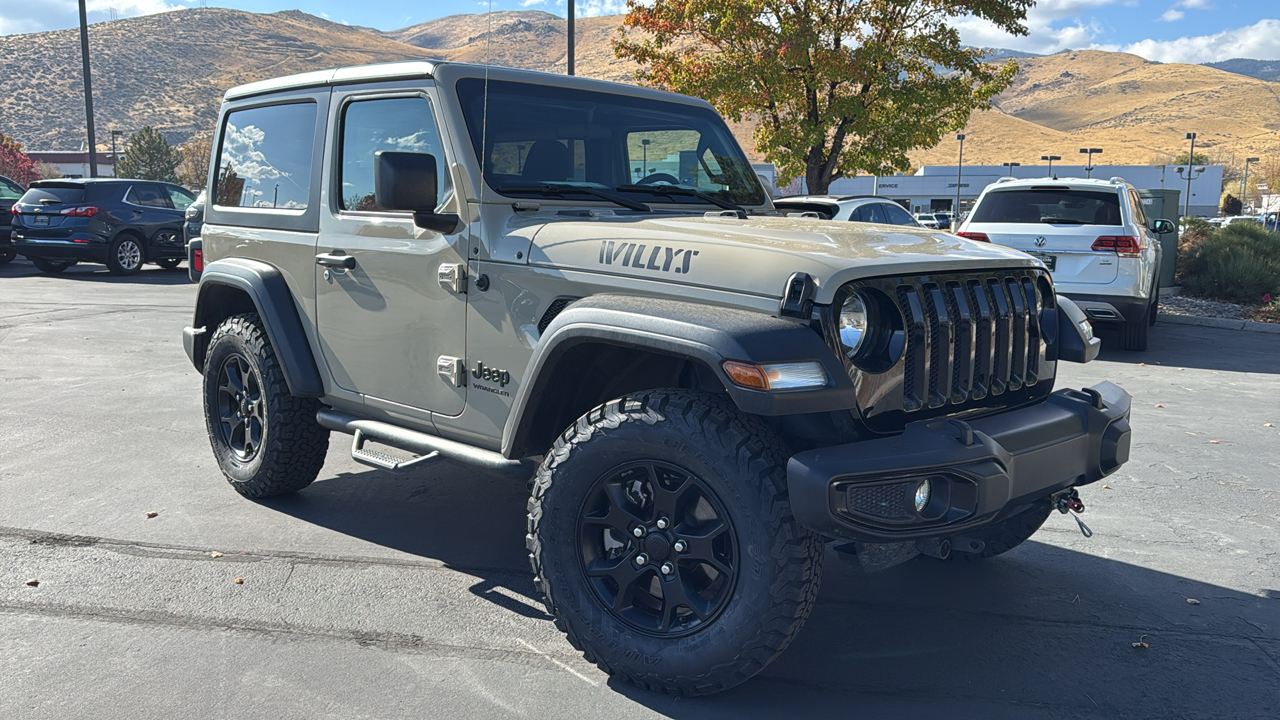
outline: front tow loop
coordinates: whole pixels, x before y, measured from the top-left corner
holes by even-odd
[[[1053,496],[1053,507],[1061,513],[1067,514],[1076,521],[1082,534],[1086,538],[1091,538],[1094,532],[1077,516],[1085,511],[1085,506],[1074,487]]]

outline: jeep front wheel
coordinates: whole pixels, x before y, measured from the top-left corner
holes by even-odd
[[[756,419],[740,413],[727,401],[701,393],[667,390],[640,393],[608,402],[583,416],[557,440],[535,476],[529,507],[529,548],[536,581],[549,612],[574,646],[606,672],[651,690],[690,695],[718,692],[749,679],[777,657],[796,635],[817,598],[823,542],[793,519],[786,492],[785,468],[788,455],[778,436]]]
[[[245,496],[259,498],[289,494],[308,486],[318,475],[328,448],[329,432],[315,421],[318,401],[291,396],[277,358],[256,312],[227,317],[215,330],[207,350],[204,369],[204,406],[207,431],[217,461],[225,477],[236,490]]]

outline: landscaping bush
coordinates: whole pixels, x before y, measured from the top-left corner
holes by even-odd
[[[1280,234],[1251,223],[1234,223],[1220,229],[1206,232],[1200,228],[1188,228],[1180,244],[1179,281],[1187,294],[1224,301],[1252,305],[1263,304],[1265,296],[1280,297]]]

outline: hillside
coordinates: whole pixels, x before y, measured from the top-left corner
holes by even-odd
[[[263,15],[208,7],[92,25],[90,32],[94,61],[95,97],[100,143],[108,145],[110,126],[129,132],[145,124],[156,125],[175,141],[212,125],[221,93],[231,84],[326,67],[426,57],[501,64],[557,72],[565,70],[565,20],[542,11],[523,11],[451,16],[394,31],[348,27],[295,11]],[[1075,150],[1086,145],[1105,148],[1105,163],[1163,163],[1185,149],[1184,132],[1198,132],[1198,148],[1223,161],[1250,155],[1280,155],[1280,84],[1205,66],[1153,63],[1132,55],[1098,51],[1080,51],[1015,58],[1022,69],[991,111],[974,114],[966,130],[965,163],[1037,162],[1041,154],[1063,155],[1063,163],[1075,162]],[[73,147],[82,142],[83,97],[79,81],[78,34],[70,31],[0,37],[0,69],[8,91],[0,97],[1,130],[15,135],[29,148]],[[636,66],[615,58],[609,40],[620,23],[619,15],[578,20],[577,63],[579,75],[629,82]],[[950,136],[936,147],[912,153],[915,164],[954,164],[957,146]],[[750,124],[733,128],[754,159],[760,159],[750,146]]]
[[[1237,58],[1218,62],[1202,63],[1206,66],[1225,71],[1248,76],[1258,79],[1275,82],[1280,80],[1280,61],[1269,61]]]

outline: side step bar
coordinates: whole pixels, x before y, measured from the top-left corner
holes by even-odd
[[[357,436],[353,444],[353,458],[363,463],[392,470],[401,469],[436,458],[520,480],[527,480],[535,470],[535,464],[529,459],[509,460],[499,453],[474,447],[463,443],[377,421],[359,418],[355,415],[330,408],[322,408],[316,415],[317,422],[327,429]],[[367,440],[372,440],[413,453],[419,457],[402,460],[362,447]]]

